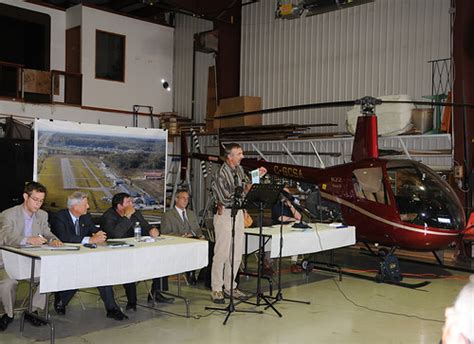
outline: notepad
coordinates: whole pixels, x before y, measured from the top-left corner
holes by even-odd
[[[130,247],[134,247],[134,245],[126,242],[124,241],[107,241],[107,246],[111,248],[119,248]]]
[[[81,247],[77,246],[68,245],[58,246],[38,245],[24,245],[20,246],[21,249],[32,250],[45,250],[58,251],[62,251],[79,250],[80,248]]]
[[[250,172],[252,181],[252,184],[259,184],[260,182],[260,174],[259,169],[255,169]]]
[[[48,250],[55,251],[72,251],[79,250],[80,248],[79,246],[65,245],[61,246],[43,246],[43,248]]]

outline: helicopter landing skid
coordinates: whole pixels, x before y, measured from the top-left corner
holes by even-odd
[[[424,287],[430,284],[432,282],[428,281],[425,281],[417,283],[410,283],[399,281],[401,282],[392,282],[379,280],[377,276],[374,277],[346,271],[342,270],[341,273],[345,275],[357,278],[371,281],[379,283],[384,283],[392,285],[410,289],[416,289]],[[421,291],[427,292],[426,290],[418,290]]]
[[[314,268],[325,271],[335,272],[339,273],[339,280],[341,280],[341,275],[344,274],[344,275],[376,282],[379,283],[384,283],[411,289],[416,289],[424,287],[430,284],[432,282],[426,281],[415,283],[402,282],[403,277],[400,270],[397,256],[394,253],[397,247],[393,247],[389,250],[385,248],[381,248],[378,253],[374,251],[366,244],[365,244],[368,249],[368,252],[364,252],[364,254],[376,257],[380,260],[380,267],[378,272],[374,277],[361,274],[355,272],[347,271],[334,264],[328,264],[328,267],[314,267],[316,262],[304,260],[300,263],[307,275]]]

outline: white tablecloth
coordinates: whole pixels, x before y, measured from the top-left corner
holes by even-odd
[[[353,245],[356,239],[354,226],[347,226],[343,228],[332,227],[327,224],[319,224],[310,224],[311,228],[303,231],[300,229],[295,229],[288,225],[283,225],[283,242],[282,257],[318,252]],[[265,251],[270,252],[270,257],[274,258],[279,256],[280,244],[280,226],[275,225],[271,227],[264,227],[262,232],[266,243],[265,247]],[[259,236],[258,238],[259,228],[247,228],[245,230],[247,241],[247,252],[249,253],[258,250]]]
[[[127,283],[176,274],[205,267],[208,263],[208,241],[167,236],[162,236],[163,240],[153,243],[135,243],[132,238],[127,240],[136,247],[122,248],[99,247],[95,249],[82,247],[77,251],[55,251],[31,249],[15,249],[17,251],[41,258],[36,263],[35,275],[40,278],[40,293]],[[18,280],[31,278],[31,258],[7,251],[2,250],[5,269],[10,277]]]

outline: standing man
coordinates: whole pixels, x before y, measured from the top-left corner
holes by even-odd
[[[30,182],[25,185],[23,196],[24,202],[21,204],[5,210],[0,215],[0,242],[8,246],[33,245],[39,245],[48,244],[52,246],[62,246],[63,244],[58,238],[51,233],[48,223],[48,214],[44,211],[40,209],[45,200],[47,190],[42,184],[35,182]],[[0,278],[2,287],[0,289],[2,299],[6,313],[2,318],[2,324],[6,327],[13,319],[13,309],[16,297],[16,288],[18,283],[16,280],[10,279],[3,268],[3,262],[0,255]],[[46,301],[46,294],[40,294],[38,287],[32,301],[33,305],[33,309],[44,309]],[[35,326],[39,326],[45,323],[26,313],[25,319]]]
[[[189,193],[185,190],[177,190],[176,197],[175,206],[164,214],[161,224],[161,233],[188,238],[204,239],[204,236],[198,222],[197,217],[193,210],[186,209],[189,202]],[[189,284],[194,285],[197,283],[194,271],[186,272],[186,274]],[[167,284],[167,277],[163,277],[162,280],[166,280],[165,284]]]
[[[64,242],[68,243],[97,244],[104,243],[107,239],[106,233],[96,228],[91,216],[87,211],[89,208],[87,194],[80,192],[75,192],[68,197],[67,204],[68,209],[61,210],[51,217],[51,227],[54,234]],[[103,286],[98,288],[101,297],[104,303],[107,313],[107,317],[120,321],[128,318],[120,309],[116,303],[112,286]],[[67,305],[75,294],[77,290],[68,290],[55,293],[54,307],[57,313],[61,315],[65,314]]]
[[[112,197],[112,207],[107,210],[101,217],[101,229],[105,231],[108,238],[120,238],[133,237],[135,224],[139,222],[142,231],[142,235],[148,235],[154,238],[158,237],[160,234],[157,228],[149,224],[140,212],[134,208],[133,200],[129,194],[125,193],[118,193]],[[127,300],[126,310],[132,310],[136,311],[137,296],[136,291],[136,282],[124,284]],[[166,297],[159,292],[161,290],[160,279],[156,277],[153,281],[151,293],[155,296],[155,301],[163,303],[172,303],[175,299]],[[152,300],[149,295],[148,301]],[[168,288],[165,285],[163,289]]]
[[[235,215],[234,263],[233,276],[231,276],[231,250],[232,230],[233,220],[231,214],[235,198],[242,198],[241,194],[249,190],[251,185],[248,178],[240,164],[241,160],[244,158],[243,151],[240,145],[233,143],[225,147],[225,161],[222,165],[216,172],[211,183],[212,191],[217,201],[217,212],[214,217],[215,243],[212,271],[212,289],[211,298],[214,303],[220,304],[224,303],[224,295],[229,295],[232,287],[233,291],[233,296],[240,299],[245,299],[248,297],[238,289],[235,280],[241,261],[243,248],[244,234],[244,223],[243,212],[240,208]],[[260,176],[262,176],[267,172],[265,168],[259,167]],[[224,285],[224,293],[221,290]]]

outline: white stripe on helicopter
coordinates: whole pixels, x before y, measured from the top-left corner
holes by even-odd
[[[321,191],[321,196],[325,198],[338,203],[346,206],[355,210],[364,215],[383,223],[396,227],[407,230],[424,234],[428,234],[446,236],[456,236],[460,233],[453,233],[437,232],[425,229],[414,228],[406,225],[404,225],[394,222],[388,220],[378,216],[357,206],[352,203],[335,196],[322,192]]]

